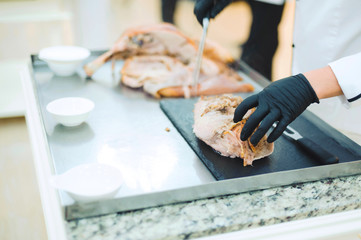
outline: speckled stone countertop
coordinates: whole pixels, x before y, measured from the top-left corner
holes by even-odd
[[[263,190],[218,197],[177,204],[168,205],[159,207],[83,219],[66,222],[67,235],[69,239],[103,239],[187,239],[207,236],[250,228],[301,219],[361,208],[361,175],[330,179]]]

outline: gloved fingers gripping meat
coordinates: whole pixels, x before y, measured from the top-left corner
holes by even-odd
[[[221,96],[201,97],[195,105],[194,112],[194,123],[193,130],[196,136],[214,149],[221,155],[233,158],[238,157],[243,159],[244,166],[251,165],[254,160],[262,158],[269,155],[273,152],[274,144],[266,142],[266,137],[263,137],[257,145],[258,146],[253,146],[248,140],[244,141],[241,141],[240,134],[248,118],[254,111],[254,109],[249,110],[241,121],[234,123],[233,120],[234,112],[236,108],[242,101],[241,97],[229,95],[219,95]]]

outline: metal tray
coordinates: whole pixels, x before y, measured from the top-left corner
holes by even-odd
[[[86,203],[74,202],[64,191],[58,191],[64,209],[65,219],[69,220],[161,205],[253,190],[262,189],[294,183],[316,180],[331,177],[346,176],[361,173],[361,161],[356,161],[328,166],[322,166],[263,174],[219,181],[215,179],[182,137],[159,107],[159,101],[146,94],[141,90],[135,90],[120,85],[118,81],[119,75],[112,75],[110,63],[105,65],[93,76],[93,80],[87,80],[84,73],[80,68],[78,74],[68,77],[57,77],[52,73],[44,62],[38,59],[36,55],[31,55],[32,82],[40,116],[42,121],[55,174],[60,174],[75,166],[85,163],[98,162],[109,164],[119,168],[122,173],[124,183],[115,198],[104,201]],[[58,98],[71,96],[85,97],[95,101],[95,108],[87,122],[77,127],[68,128],[57,124],[46,111],[46,105],[51,101]],[[264,87],[268,82],[251,69],[241,63],[241,73],[246,81],[252,82],[258,91]],[[89,61],[90,61],[105,51],[94,51]],[[115,74],[119,72],[123,62],[117,62]],[[165,128],[170,128],[170,132],[166,131]]]

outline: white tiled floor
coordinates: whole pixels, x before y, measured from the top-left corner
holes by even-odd
[[[160,5],[159,0],[111,0],[97,1],[78,0],[74,1],[66,0],[37,0],[38,2],[52,5],[51,13],[27,14],[23,16],[8,17],[0,16],[0,63],[4,61],[16,69],[16,63],[28,58],[30,53],[36,53],[40,48],[56,44],[76,44],[95,49],[102,49],[110,47],[124,29],[130,25],[140,24],[160,21]],[[46,239],[46,232],[36,180],[27,130],[24,118],[11,118],[7,119],[0,119],[0,239],[13,240],[23,239],[30,240],[39,240]],[[239,53],[238,45],[246,40],[251,20],[249,9],[245,3],[236,3],[224,11],[210,26],[209,37],[229,49],[236,57]],[[275,55],[273,78],[277,79],[289,75],[291,63],[292,21],[294,3],[290,1],[286,6],[284,18],[280,26],[280,46]],[[200,37],[201,29],[193,15],[193,1],[181,1],[176,14],[176,24],[187,34],[194,37]],[[27,13],[20,1],[16,1],[20,12]],[[11,78],[6,77],[6,81],[20,81],[15,77]],[[237,25],[229,24],[231,20],[237,22]],[[2,86],[10,86],[5,82],[1,82]],[[0,3],[0,8],[9,3]],[[18,76],[13,71],[9,76]],[[22,92],[19,88],[17,93]]]

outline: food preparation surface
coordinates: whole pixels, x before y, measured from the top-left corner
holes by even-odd
[[[48,147],[49,158],[54,169],[54,174],[60,174],[82,163],[98,162],[109,164],[118,168],[122,173],[124,182],[120,190],[114,199],[86,203],[75,202],[64,192],[59,192],[65,215],[67,220],[101,215],[194,200],[267,188],[283,185],[292,181],[310,181],[322,178],[350,175],[360,173],[360,161],[339,164],[335,166],[315,168],[286,171],[279,173],[262,174],[255,176],[216,181],[205,166],[199,159],[159,107],[159,100],[152,98],[139,89],[136,90],[121,86],[117,80],[119,76],[111,74],[111,63],[105,65],[94,74],[92,80],[86,79],[82,70],[78,70],[78,75],[67,77],[56,77],[44,63],[33,56],[32,61],[32,81]],[[57,124],[45,110],[46,104],[58,98],[71,96],[83,97],[91,99],[95,104],[95,108],[87,121],[79,126],[70,128]],[[253,81],[257,91],[261,89],[256,80],[262,80],[257,73],[243,69],[245,81]],[[117,62],[115,73],[119,73],[121,63]],[[98,56],[102,52],[93,52],[92,58]]]
[[[111,61],[105,64],[88,80],[84,72],[80,67],[75,75],[67,77],[61,77],[54,75],[45,63],[34,54],[31,60],[32,82],[47,143],[49,158],[55,174],[61,174],[72,168],[81,164],[97,162],[112,165],[120,170],[124,181],[118,193],[113,199],[90,202],[76,202],[64,191],[59,191],[66,219],[81,218],[162,205],[172,203],[181,202],[238,192],[240,187],[245,191],[249,188],[235,182],[229,182],[213,185],[216,181],[212,175],[188,145],[159,107],[159,100],[152,97],[145,93],[140,89],[132,89],[123,86],[119,83],[122,61],[117,61],[113,73]],[[66,127],[57,123],[46,110],[46,105],[56,99],[64,97],[82,97],[90,99],[95,103],[95,107],[86,122],[76,127]],[[242,73],[246,82],[252,82],[258,91],[262,88],[247,75]],[[105,51],[94,51],[88,61],[92,60]]]
[[[77,216],[91,216],[148,206],[174,202],[175,199],[164,196],[157,198],[157,193],[166,194],[168,190],[187,188],[216,181],[175,129],[159,107],[159,101],[139,90],[121,86],[115,79],[119,79],[119,76],[112,76],[111,63],[107,64],[96,73],[92,80],[85,79],[81,68],[77,74],[69,77],[59,77],[53,74],[44,62],[32,56],[33,84],[48,145],[49,153],[54,169],[54,174],[61,174],[72,168],[81,164],[96,162],[112,165],[120,170],[123,178],[123,183],[113,202],[100,207],[98,201],[96,207],[87,206],[86,211],[81,203],[77,203],[64,192],[60,191],[61,202],[65,207],[66,218],[71,218]],[[86,122],[76,127],[66,127],[57,123],[46,110],[46,105],[50,102],[61,97],[82,97],[90,99],[95,103],[95,107]],[[141,195],[151,194],[153,197],[145,197]],[[121,67],[121,63],[117,63],[117,68]],[[93,58],[100,54],[94,53]]]
[[[194,122],[193,115],[194,105],[197,99],[166,99],[161,101],[161,107],[165,113],[195,152],[212,173],[217,180],[220,180],[244,177],[290,170],[315,167],[320,165],[316,158],[305,151],[294,141],[284,135],[279,138],[275,143],[274,148],[274,152],[269,156],[253,162],[253,166],[244,167],[242,158],[231,158],[222,156],[196,137],[192,130]],[[344,163],[359,160],[361,159],[361,146],[360,146],[333,128],[310,112],[306,111],[290,125],[302,135],[309,138],[334,155],[339,157],[339,162]],[[340,168],[349,168],[344,165],[340,165]],[[291,178],[291,182],[286,184],[294,182]],[[320,174],[320,178],[324,177]]]

